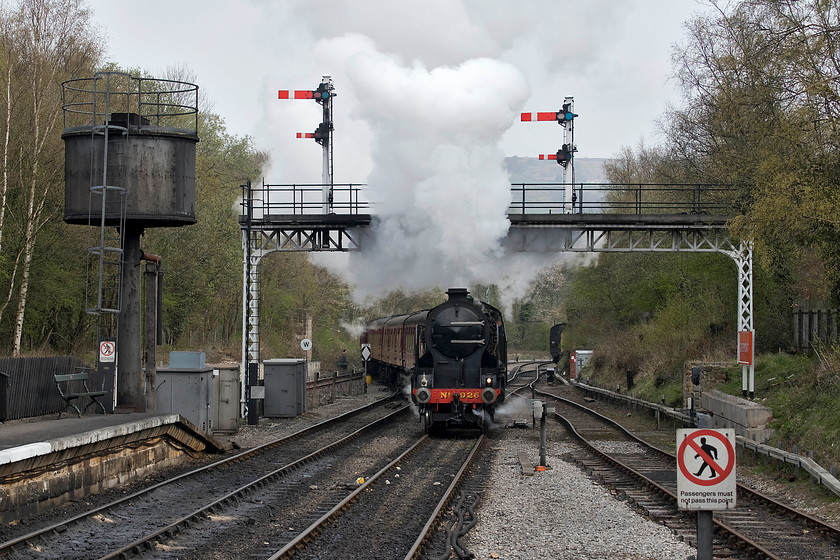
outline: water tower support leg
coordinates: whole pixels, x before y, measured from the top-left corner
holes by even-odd
[[[132,409],[137,412],[145,412],[144,383],[141,366],[142,354],[141,307],[141,292],[140,271],[141,259],[140,238],[143,232],[143,228],[128,223],[123,230],[124,247],[121,285],[121,307],[118,332],[117,406],[126,409]]]

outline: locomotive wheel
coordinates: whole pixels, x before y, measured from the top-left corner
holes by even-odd
[[[424,413],[424,432],[429,435],[431,428],[431,418],[430,411],[426,410]]]

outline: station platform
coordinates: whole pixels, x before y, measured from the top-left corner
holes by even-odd
[[[178,414],[131,414],[86,415],[82,417],[44,418],[8,422],[0,425],[0,519],[12,521],[99,491],[139,480],[159,469],[179,464],[198,454],[224,451],[223,445],[197,428]]]

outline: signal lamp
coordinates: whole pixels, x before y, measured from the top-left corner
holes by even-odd
[[[691,369],[691,378],[692,384],[696,386],[700,384],[701,379],[702,369],[700,366],[693,366]]]
[[[568,162],[570,162],[572,158],[573,147],[569,144],[563,144],[560,150],[556,154],[557,163],[565,167],[567,166]]]
[[[571,121],[579,115],[573,113],[572,108],[571,102],[567,102],[563,104],[561,111],[557,113],[558,122],[564,124]]]
[[[331,129],[330,125],[326,123],[321,123],[318,127],[314,132],[312,137],[320,144],[322,144],[329,139],[329,133]]]

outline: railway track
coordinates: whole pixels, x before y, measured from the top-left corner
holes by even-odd
[[[347,493],[340,487],[357,479],[347,469],[368,470],[375,458],[365,454],[365,449],[379,456],[402,449],[412,437],[410,429],[394,430],[394,426],[416,426],[405,406],[399,404],[399,410],[381,401],[347,414],[163,482],[72,518],[39,529],[0,544],[0,556],[11,558],[54,558],[58,559],[123,558],[142,555],[158,558],[237,558],[237,554],[214,556],[201,550],[201,539],[190,541],[189,534],[203,534],[203,539],[213,541],[219,533],[240,522],[251,530],[266,518],[292,525],[276,512],[288,510],[293,497],[302,503],[300,512],[314,510],[333,499],[336,493]],[[311,481],[334,463],[345,468],[335,483],[320,485]],[[253,540],[239,531],[235,540],[244,551]],[[212,554],[218,553],[217,544],[209,544]],[[191,531],[198,523],[204,527],[201,531]],[[273,505],[266,501],[270,498],[282,501]]]
[[[595,478],[600,480],[646,515],[664,524],[693,544],[696,535],[695,514],[678,509],[676,498],[676,460],[674,455],[651,445],[630,433],[615,422],[588,408],[573,388],[559,386],[547,391],[536,391],[538,397],[555,401],[556,417],[581,445],[580,452],[569,458],[576,461]],[[715,533],[714,554],[716,558],[737,557],[784,559],[840,558],[840,530],[756,491],[739,484],[737,491],[737,506],[734,510],[714,512]]]
[[[434,438],[424,435],[402,454],[382,469],[269,558],[275,560],[294,558],[301,560],[330,558],[411,559],[424,557],[434,537],[442,515],[463,481],[470,466],[482,447],[486,437],[482,435],[475,439]],[[457,538],[444,540],[446,558],[452,546],[458,547]]]

